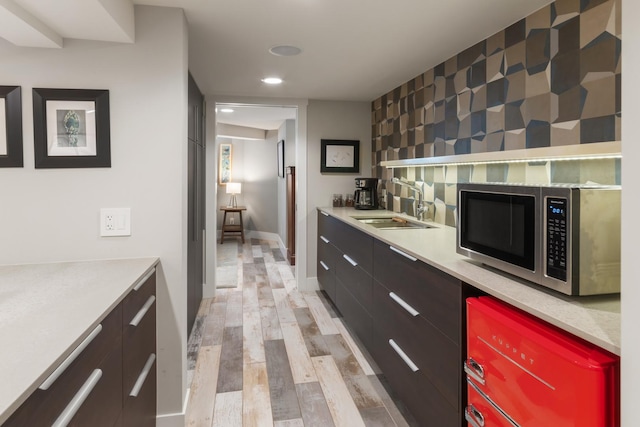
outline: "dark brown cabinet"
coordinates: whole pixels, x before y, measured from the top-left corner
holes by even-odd
[[[295,265],[295,255],[296,249],[295,244],[296,234],[295,236],[296,218],[296,203],[295,180],[295,167],[289,165],[286,169],[286,228],[287,236],[286,234],[287,246],[287,258],[290,265]]]
[[[156,408],[156,331],[155,273],[149,279],[142,283],[140,287],[130,293],[123,301],[123,369],[124,410],[123,415],[124,426],[131,426],[150,427],[155,426]]]
[[[339,224],[337,220],[320,211],[318,213],[318,231],[317,254],[317,275],[320,286],[327,294],[331,300],[335,302],[336,298],[336,281],[335,274],[338,256],[342,256],[334,244],[335,238]]]
[[[370,346],[373,338],[373,320],[371,315],[373,298],[373,280],[372,276],[373,250],[373,238],[319,211],[318,222],[318,279],[321,286],[327,293],[341,313],[347,323],[366,346]]]
[[[187,249],[187,315],[188,333],[191,332],[203,296],[204,268],[204,238],[203,233],[205,229],[205,143],[204,120],[204,98],[190,73],[188,79],[188,133],[187,137],[188,153],[187,181],[188,185],[188,226]]]
[[[349,327],[355,332],[372,355],[393,388],[414,416],[420,425],[435,425],[445,427],[463,425],[462,404],[464,396],[461,370],[464,352],[463,333],[464,323],[462,282],[402,251],[374,238],[339,220],[318,211],[318,281],[340,311]]]
[[[375,280],[374,307],[374,343],[372,353],[383,372],[388,371],[403,375],[387,376],[394,387],[402,397],[404,402],[419,422],[441,426],[459,426],[462,421],[462,385],[461,370],[463,355],[461,340],[463,327],[462,316],[462,285],[460,281],[381,241],[374,241],[374,274]],[[404,386],[405,379],[410,386]]]
[[[155,426],[156,414],[156,366],[155,361],[156,345],[155,275],[155,270],[138,282],[134,288],[84,339],[59,366],[27,399],[2,426],[7,427],[33,427],[58,425],[104,427],[120,426],[125,427]],[[132,390],[138,392],[132,396]]]

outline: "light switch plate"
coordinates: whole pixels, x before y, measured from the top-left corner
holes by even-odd
[[[115,236],[131,236],[131,208],[100,208],[100,236],[106,237]]]

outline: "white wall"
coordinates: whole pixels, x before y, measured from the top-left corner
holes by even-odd
[[[633,427],[638,425],[637,405],[640,400],[640,344],[638,329],[640,322],[640,263],[638,263],[637,249],[640,238],[640,224],[637,217],[640,207],[636,186],[640,183],[640,170],[637,166],[640,161],[640,148],[637,143],[640,139],[640,129],[636,122],[640,114],[640,106],[637,101],[640,97],[640,85],[635,77],[640,74],[640,28],[636,19],[640,14],[640,3],[634,0],[623,0],[622,27],[623,31],[622,54],[622,139],[623,154],[622,181],[624,189],[622,193],[622,344],[622,427]]]
[[[307,231],[307,287],[312,289],[317,287],[316,257],[317,253],[317,213],[316,208],[320,206],[330,206],[333,193],[347,194],[355,192],[355,177],[371,177],[371,102],[347,102],[310,100],[307,109],[307,165],[308,173],[306,214],[308,222]],[[356,174],[320,174],[321,139],[335,139],[360,140],[360,172]]]
[[[186,223],[187,105],[187,29],[183,13],[179,9],[136,7],[136,43],[128,44],[66,40],[63,49],[18,48],[0,40],[0,83],[22,86],[22,106],[25,164],[23,168],[0,168],[0,264],[47,262],[109,258],[159,256],[161,261],[158,277],[158,400],[160,414],[181,413],[186,387]],[[111,168],[77,169],[34,169],[32,92],[33,87],[103,89],[110,90]],[[99,238],[99,210],[103,207],[131,207],[131,237]]]

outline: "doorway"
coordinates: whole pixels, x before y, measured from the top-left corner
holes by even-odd
[[[217,173],[215,206],[216,242],[216,287],[232,287],[243,275],[235,273],[234,268],[243,268],[235,265],[243,248],[240,238],[225,238],[224,243],[220,244],[219,231],[222,227],[222,208],[231,204],[233,199],[246,210],[242,211],[246,241],[250,248],[252,238],[276,243],[285,259],[288,247],[286,177],[285,168],[296,166],[298,139],[298,106],[241,103],[235,102],[215,102],[215,144]],[[222,151],[231,158],[229,163],[221,162]],[[237,194],[228,194],[231,187],[236,188]]]

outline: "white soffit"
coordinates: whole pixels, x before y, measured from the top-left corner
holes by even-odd
[[[253,128],[222,123],[218,123],[216,126],[216,137],[237,139],[260,140],[266,139],[266,131],[262,129]]]
[[[18,46],[53,48],[61,48],[63,44],[62,37],[38,19],[11,0],[0,0],[0,37]]]
[[[132,43],[135,37],[134,12],[134,6],[131,0],[57,0],[53,1],[31,0],[0,0],[0,37],[4,38],[16,45],[28,47],[62,47],[62,38]]]

